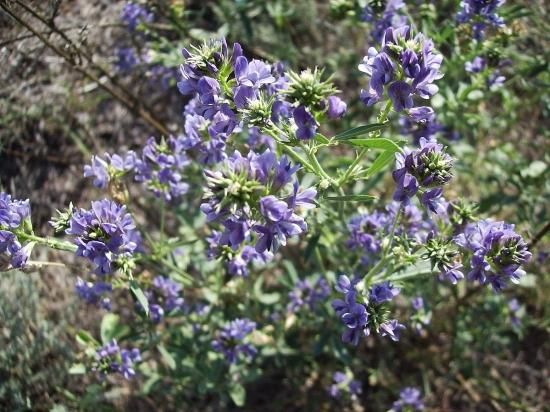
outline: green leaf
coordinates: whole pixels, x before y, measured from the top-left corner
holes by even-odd
[[[76,364],[74,364],[70,367],[68,372],[73,375],[84,374],[86,373],[86,368],[84,364],[78,363]]]
[[[334,140],[343,141],[367,134],[376,131],[380,130],[386,127],[389,124],[387,123],[377,123],[356,127],[337,134],[333,138]]]
[[[109,342],[115,337],[115,333],[118,325],[119,319],[118,315],[111,313],[107,313],[109,314],[104,315],[101,322],[100,331],[101,339],[104,344]]]
[[[350,139],[345,141],[345,143],[348,143],[354,146],[371,148],[372,149],[378,149],[387,151],[391,151],[392,153],[401,152],[401,148],[393,141],[389,139],[383,138],[364,138],[362,139]]]
[[[279,301],[281,296],[279,293],[264,293],[262,289],[263,281],[263,277],[258,277],[253,286],[254,295],[259,302],[267,305],[271,305]]]
[[[361,194],[357,194],[359,195],[353,195],[331,196],[325,198],[325,199],[333,201],[344,201],[342,202],[351,201],[369,201],[377,199],[377,197],[376,196]]]
[[[240,407],[244,405],[245,404],[246,396],[246,392],[244,386],[238,383],[230,383],[229,390],[229,395],[235,404]]]
[[[395,153],[391,151],[385,151],[379,155],[368,169],[366,170],[365,175],[367,176],[371,176],[385,168],[389,164],[395,159]]]
[[[98,344],[94,338],[86,331],[82,330],[79,330],[76,335],[76,342],[82,346],[89,346],[87,345],[92,344],[94,345]]]
[[[148,301],[146,297],[136,281],[132,280],[131,282],[130,280],[130,289],[131,293],[135,300],[137,300],[143,308],[146,315],[147,317],[149,314],[149,306]]]
[[[164,346],[159,344],[157,347],[162,356],[163,360],[168,367],[173,370],[175,370],[177,365],[176,366],[176,361],[172,355],[164,348]]]
[[[330,140],[321,134],[317,133],[315,136],[315,141],[322,144],[329,144],[330,142]]]
[[[115,314],[109,313],[103,317],[101,324],[100,331],[101,339],[103,343],[107,343],[115,339],[119,339],[128,334],[130,330],[129,326],[119,323],[119,316]]]

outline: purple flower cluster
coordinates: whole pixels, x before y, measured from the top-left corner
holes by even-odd
[[[244,245],[236,250],[226,246],[222,241],[222,233],[214,230],[211,235],[206,238],[208,244],[207,255],[209,259],[213,259],[221,257],[225,258],[226,262],[226,268],[228,273],[233,276],[248,277],[250,266],[255,263],[263,264],[269,261],[273,258],[273,254],[267,250],[260,253],[253,247],[248,245]]]
[[[433,82],[443,76],[439,71],[442,61],[442,55],[435,51],[433,42],[425,38],[421,32],[414,37],[409,26],[403,26],[396,29],[390,27],[385,31],[380,52],[371,46],[358,69],[370,77],[369,88],[361,91],[361,100],[369,106],[379,102],[387,92],[392,102],[394,110],[399,112],[405,110],[416,121],[427,120],[433,116],[433,109],[425,106],[415,107],[413,97],[417,96],[426,100],[437,92],[438,88]]]
[[[25,220],[29,218],[30,214],[30,207],[29,200],[13,200],[10,195],[0,191],[0,253],[5,254],[9,260],[10,266],[14,268],[22,268],[28,260],[31,250],[32,244],[23,247],[14,231],[21,230]]]
[[[168,202],[179,198],[187,192],[189,185],[184,181],[183,172],[190,162],[186,155],[184,142],[181,138],[169,137],[158,142],[152,137],[147,140],[140,157],[135,152],[129,151],[123,156],[105,153],[104,158],[93,156],[91,164],[84,167],[84,176],[93,178],[94,186],[101,188],[106,188],[110,182],[122,178],[128,174],[133,173],[136,181],[144,183],[157,197],[161,197]]]
[[[123,157],[117,154],[112,155],[105,153],[104,158],[97,156],[93,156],[90,165],[84,165],[84,177],[92,177],[94,185],[99,188],[106,188],[110,181],[121,178],[135,169],[137,159],[136,154],[132,151],[130,151]]]
[[[171,137],[167,140],[163,139],[158,143],[151,136],[148,140],[142,152],[142,156],[136,160],[135,167],[135,180],[146,183],[147,187],[158,197],[162,197],[165,201],[169,202],[178,199],[188,191],[189,186],[184,180],[182,172],[190,163],[185,151],[183,143],[179,138]]]
[[[236,250],[255,233],[256,237],[255,248],[258,253],[277,250],[280,245],[285,245],[288,238],[302,234],[308,228],[304,219],[299,213],[301,209],[308,209],[315,206],[314,200],[316,193],[315,189],[300,190],[294,175],[299,166],[292,166],[286,157],[277,158],[274,153],[267,151],[259,155],[251,151],[246,158],[237,151],[221,164],[221,170],[216,171],[210,170],[205,171],[207,186],[201,210],[206,214],[208,221],[216,221],[222,224],[224,230],[218,240],[220,245],[226,245]],[[293,182],[291,192],[285,190]]]
[[[92,202],[90,210],[82,209],[74,210],[66,233],[75,236],[74,242],[77,246],[76,255],[89,259],[95,266],[95,273],[99,275],[111,274],[116,268],[116,263],[119,258],[132,255],[140,246],[141,239],[131,215],[126,212],[126,207],[107,199]]]
[[[441,198],[442,192],[442,186],[449,182],[452,177],[452,172],[453,160],[445,151],[443,145],[421,138],[420,141],[420,148],[413,150],[406,150],[404,154],[400,153],[396,153],[396,169],[393,173],[393,178],[397,185],[394,195],[394,200],[408,204],[411,198],[421,191],[420,202],[429,210],[435,213],[441,212],[442,208]]]
[[[142,361],[139,349],[135,348],[131,349],[121,349],[115,340],[112,341],[97,349],[95,356],[96,363],[93,368],[103,374],[112,373],[118,373],[128,380],[132,379],[136,375],[135,364]]]
[[[112,293],[112,285],[108,283],[99,281],[97,282],[86,282],[78,276],[75,287],[75,290],[79,298],[91,305],[98,306],[108,311],[112,310],[111,299],[105,295]]]
[[[130,47],[124,47],[116,49],[116,60],[115,64],[116,68],[119,72],[125,73],[131,71],[140,61],[139,57],[135,53],[134,49]]]
[[[503,27],[505,23],[503,19],[497,14],[497,10],[506,0],[462,0],[460,4],[460,9],[456,17],[458,23],[463,24],[470,24],[473,30],[474,38],[480,40],[484,37],[484,32],[488,25],[495,27]]]
[[[254,358],[258,350],[252,345],[244,341],[247,336],[255,330],[257,324],[247,319],[235,319],[225,325],[212,342],[212,347],[215,351],[223,353],[227,362],[233,364],[237,362],[240,355],[248,359]]]
[[[400,398],[394,402],[390,411],[391,412],[401,412],[416,411],[420,411],[424,410],[424,406],[421,393],[419,389],[412,387],[405,387],[400,392]]]
[[[329,387],[328,392],[331,397],[337,399],[341,398],[343,394],[347,394],[351,399],[355,399],[355,398],[362,393],[362,385],[360,381],[353,379],[353,376],[349,376],[343,372],[337,371],[332,375],[333,384]]]
[[[356,286],[360,279],[350,280],[347,276],[341,275],[338,279],[336,290],[344,295],[344,299],[336,299],[332,302],[332,306],[336,313],[344,324],[346,328],[342,336],[342,341],[357,346],[361,337],[370,335],[372,328],[382,336],[388,336],[394,341],[398,341],[400,336],[400,331],[406,327],[395,320],[380,319],[383,313],[377,310],[379,305],[384,303],[390,300],[399,293],[399,289],[395,288],[391,283],[387,282],[373,286],[370,291],[368,300],[366,305],[358,302],[358,297],[365,301],[362,296],[358,296],[358,292]]]
[[[352,217],[348,223],[348,228],[350,235],[346,243],[349,248],[353,250],[358,250],[362,252],[361,260],[364,265],[370,265],[377,260],[382,249],[383,240],[388,236],[391,229],[391,226],[397,212],[401,206],[396,202],[392,202],[383,210],[376,210],[370,213],[365,213],[358,215]],[[420,209],[411,203],[403,207],[400,224],[395,229],[395,235],[405,236],[410,239],[419,242],[423,242],[426,238],[428,233],[433,227],[433,222],[424,220]]]
[[[175,311],[183,311],[184,307],[184,298],[181,296],[182,286],[169,278],[159,275],[154,278],[152,284],[152,288],[145,292],[149,303],[150,317],[155,324],[161,322],[165,315]]]
[[[128,2],[124,7],[121,14],[121,19],[127,26],[129,30],[134,31],[140,23],[148,23],[152,22],[154,17],[153,13],[148,10],[142,6],[132,2]]]
[[[495,291],[501,291],[509,282],[518,283],[521,276],[525,273],[521,266],[526,264],[530,260],[531,256],[526,243],[522,237],[514,231],[514,226],[501,221],[495,222],[483,220],[468,225],[461,234],[457,235],[454,239],[455,243],[472,254],[468,279],[480,282],[482,284],[490,283]]]
[[[380,12],[373,7],[373,5],[366,5],[363,9],[360,17],[362,21],[373,24],[373,28],[371,31],[371,35],[375,42],[379,42],[382,41],[386,29],[390,27],[395,28],[399,28],[407,23],[407,17],[400,12],[406,8],[404,0],[387,0],[384,10]]]
[[[290,312],[298,312],[302,307],[306,307],[311,311],[315,310],[320,303],[326,300],[330,293],[330,287],[327,281],[322,276],[314,282],[307,279],[299,280],[295,285],[292,291],[288,294],[289,302],[287,309]]]

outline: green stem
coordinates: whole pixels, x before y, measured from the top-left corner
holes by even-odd
[[[22,232],[16,233],[17,237],[23,240],[36,242],[37,244],[44,245],[53,249],[61,250],[70,252],[75,253],[77,249],[77,246],[73,244],[66,241],[52,238],[48,237],[41,237]]]

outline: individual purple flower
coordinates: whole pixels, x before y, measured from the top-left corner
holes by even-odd
[[[433,189],[439,189],[449,181],[452,177],[452,172],[453,160],[445,151],[443,145],[422,138],[420,141],[420,148],[403,153],[396,153],[396,169],[393,173],[393,178],[397,185],[394,195],[394,200],[408,204],[409,200],[418,192],[420,188],[427,189],[431,189],[421,200],[424,205],[431,211],[439,211],[437,200],[441,195],[442,191]]]
[[[330,96],[328,99],[328,109],[327,113],[329,118],[333,119],[337,119],[343,117],[346,112],[347,108],[346,104],[343,100],[336,96]]]
[[[314,282],[306,279],[297,281],[292,291],[288,294],[289,299],[288,310],[290,312],[297,312],[301,307],[306,307],[311,311],[315,310],[319,304],[327,298],[330,293],[330,289],[328,283],[324,278],[321,277]]]
[[[377,305],[382,303],[391,301],[394,297],[398,295],[400,291],[400,289],[394,286],[388,281],[379,283],[372,286],[369,293],[369,301]]]
[[[466,62],[465,65],[465,70],[470,73],[479,73],[481,72],[485,69],[486,65],[486,61],[483,57],[479,56],[477,56],[470,62]]]
[[[487,87],[492,88],[496,88],[494,89],[501,87],[506,79],[501,73],[499,70],[496,70],[490,74],[487,79]]]
[[[112,285],[108,283],[99,281],[94,283],[85,281],[78,276],[75,288],[76,292],[80,299],[84,300],[88,304],[101,307],[102,308],[109,311],[112,309],[111,300],[107,295],[112,292]]]
[[[95,273],[100,275],[111,274],[116,268],[116,263],[119,258],[132,255],[140,246],[140,236],[136,229],[132,216],[126,212],[126,207],[109,200],[105,199],[92,202],[90,210],[82,209],[74,210],[66,233],[75,236],[74,242],[77,246],[76,255],[87,258],[95,265]]]
[[[421,393],[419,389],[412,387],[404,387],[400,392],[400,398],[392,404],[392,408],[390,412],[420,411],[424,410],[424,406]]]
[[[400,331],[406,327],[394,319],[395,320],[386,321],[380,325],[380,332],[381,336],[387,336],[394,341],[399,341],[400,335]]]
[[[151,190],[157,197],[161,197],[168,202],[178,199],[188,191],[189,185],[184,180],[183,172],[190,162],[185,152],[183,142],[175,137],[171,137],[167,140],[161,140],[158,144],[151,136],[143,149],[141,157],[136,160],[135,171],[136,169],[135,179],[146,184],[149,190]]]
[[[212,342],[212,348],[217,352],[222,352],[228,364],[236,364],[240,356],[249,359],[253,358],[257,353],[257,349],[249,343],[245,343],[245,339],[256,329],[256,323],[251,321],[248,319],[236,319],[224,325],[222,329],[216,336]]]
[[[472,253],[470,261],[470,271],[467,279],[477,281],[483,284],[490,283],[495,291],[500,292],[509,282],[518,283],[521,276],[525,273],[521,267],[527,263],[532,256],[524,239],[514,231],[514,226],[501,221],[495,222],[483,220],[466,226],[463,233],[461,233],[454,238],[455,243],[464,249]]]
[[[140,23],[148,23],[152,22],[154,17],[153,13],[149,11],[145,8],[138,4],[132,2],[128,2],[124,7],[121,14],[121,19],[127,26],[130,31],[134,31]]]
[[[295,122],[297,126],[296,137],[300,140],[308,140],[314,137],[317,131],[318,125],[315,119],[311,113],[307,110],[305,106],[299,106],[293,110],[293,117]]]

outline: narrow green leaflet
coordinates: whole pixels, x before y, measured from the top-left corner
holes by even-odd
[[[345,140],[345,142],[354,146],[360,147],[364,147],[374,149],[378,149],[387,151],[391,151],[393,153],[400,152],[401,148],[393,141],[389,139],[383,138],[364,138],[362,139],[351,139]]]
[[[333,138],[334,140],[343,141],[367,134],[376,131],[380,130],[386,127],[388,123],[375,123],[373,124],[356,127],[340,133],[336,134]]]
[[[132,295],[140,304],[144,310],[144,311],[147,317],[149,314],[149,309],[148,300],[139,286],[136,281],[135,282],[134,280],[130,282],[130,290],[132,294]]]
[[[378,155],[378,156],[369,168],[365,171],[365,177],[371,176],[375,174],[383,169],[395,159],[395,153],[391,151],[385,151]]]
[[[327,200],[336,201],[344,201],[342,202],[351,201],[369,201],[377,199],[377,197],[376,196],[361,194],[357,194],[359,195],[350,195],[334,196],[330,196],[326,197]]]
[[[167,351],[165,347],[159,344],[157,348],[162,356],[164,362],[170,369],[175,370],[177,365],[176,366],[176,361],[172,355]]]

